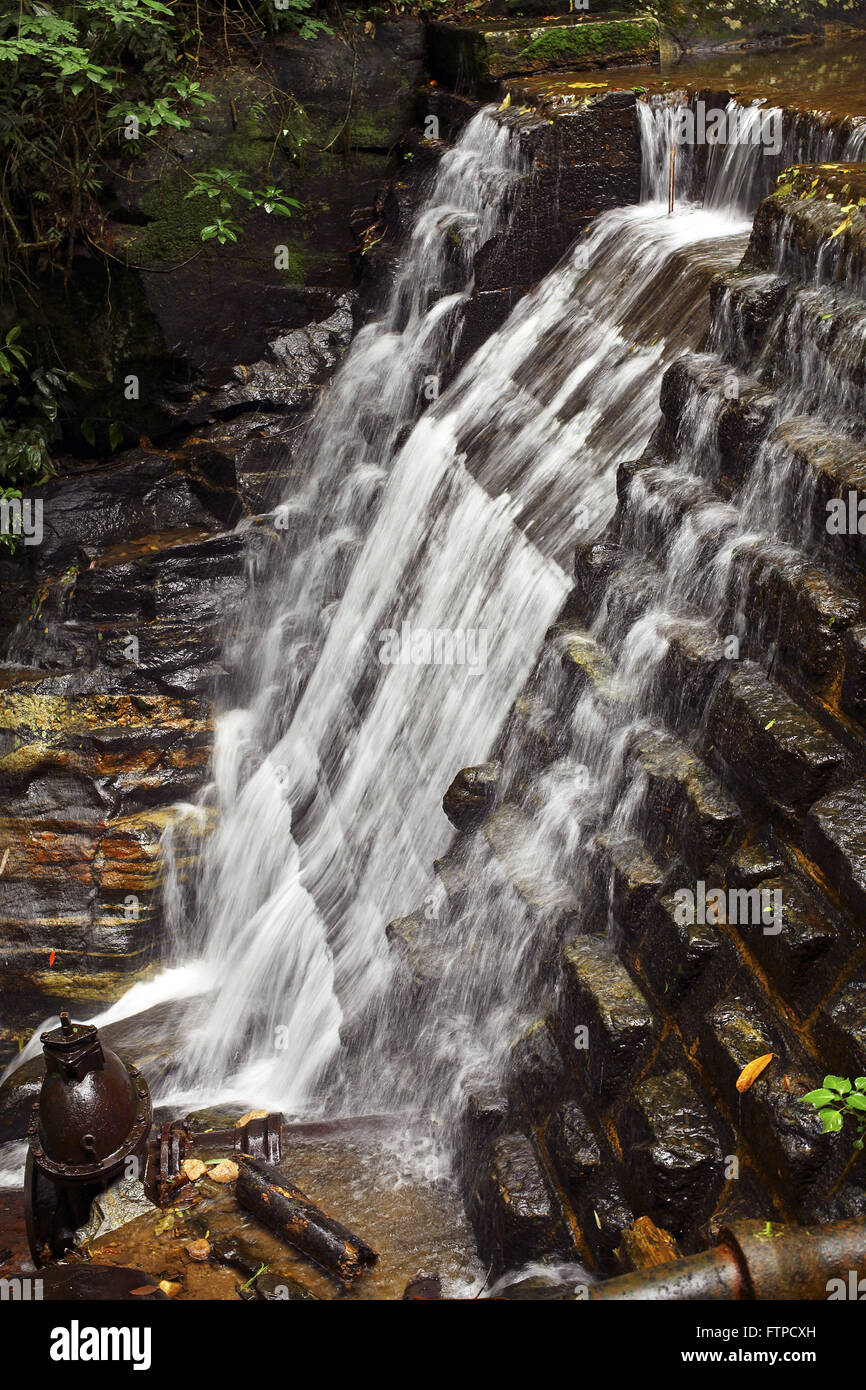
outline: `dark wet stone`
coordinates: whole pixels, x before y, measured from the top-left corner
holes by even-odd
[[[108,464],[82,468],[73,474],[60,475],[38,489],[28,489],[28,494],[42,499],[44,536],[38,554],[40,568],[60,566],[112,544],[163,530],[187,528],[209,531],[231,527],[239,515],[240,507],[233,465],[217,452],[201,455],[194,464],[176,456],[139,447]]]
[[[233,366],[224,382],[207,391],[195,384],[186,391],[177,388],[164,403],[165,410],[186,426],[197,426],[206,422],[226,419],[246,410],[284,412],[306,410],[314,404],[320,388],[329,377],[347,349],[353,333],[352,291],[337,297],[333,311],[323,321],[282,332],[268,343],[268,355],[253,363]]]
[[[549,1111],[564,1087],[566,1075],[564,1065],[548,1024],[544,1020],[540,1020],[524,1033],[512,1047],[510,1069],[511,1080],[526,1112],[534,1122]]]
[[[653,836],[653,843],[668,856],[681,856],[696,869],[706,868],[725,850],[729,850],[742,831],[742,819],[736,802],[721,786],[716,776],[684,746],[670,736],[652,731],[640,734],[633,744],[632,755],[648,782],[646,817]]]
[[[611,1274],[618,1271],[616,1251],[622,1241],[624,1233],[634,1222],[635,1214],[611,1163],[608,1163],[595,1181],[582,1188],[574,1200],[574,1206],[583,1238],[597,1266],[604,1273]]]
[[[805,832],[806,850],[810,853],[851,910],[863,917],[866,912],[866,781],[860,781],[832,793],[812,806],[806,821]]]
[[[550,1120],[546,1133],[546,1142],[567,1193],[571,1197],[576,1197],[588,1182],[599,1175],[602,1165],[602,1155],[597,1137],[584,1112],[576,1102],[569,1100],[562,1105]]]
[[[781,1021],[764,1013],[746,998],[732,995],[708,1012],[699,1050],[720,1094],[764,1172],[773,1175],[773,1181],[798,1220],[807,1220],[819,1195],[824,1193],[843,1163],[843,1149],[838,1135],[824,1134],[815,1109],[802,1103],[801,1097],[820,1083],[821,1078],[810,1071],[795,1041],[784,1033]],[[771,1052],[775,1058],[744,1093],[736,1092],[736,1081],[747,1064]]]
[[[729,862],[726,875],[727,885],[734,888],[753,888],[764,879],[769,878],[781,872],[785,867],[783,858],[772,845],[762,840],[756,840],[739,848]]]
[[[821,1055],[832,1074],[852,1077],[866,1074],[866,981],[853,979],[836,990],[820,1010],[814,1027],[821,1049]]]
[[[501,764],[494,761],[461,770],[454,779],[443,799],[443,810],[457,830],[466,830],[477,824],[493,805],[501,771]]]
[[[659,890],[663,881],[663,871],[643,843],[636,838],[607,832],[596,836],[594,844],[592,877],[597,887],[595,907],[600,924],[609,915],[614,927],[630,939],[639,932],[647,908]]]
[[[767,546],[763,540],[739,547],[730,570],[727,594],[729,621],[733,624],[742,612],[750,635],[765,634],[764,643],[772,643],[782,662],[806,684],[820,689],[833,677],[839,665],[846,631],[859,615],[860,602],[850,588],[785,547]]]
[[[402,1301],[419,1301],[438,1300],[442,1298],[442,1285],[440,1276],[436,1273],[431,1274],[421,1273],[408,1282],[402,1296]]]
[[[710,711],[710,738],[737,778],[783,808],[804,808],[818,797],[843,763],[843,748],[812,717],[797,705],[752,662],[746,660],[723,681]]]
[[[732,926],[763,966],[773,984],[804,1018],[823,995],[842,964],[844,947],[836,928],[821,911],[813,896],[790,876],[777,876],[762,881],[753,889],[737,890],[739,898],[733,909],[741,920]],[[771,921],[762,921],[760,913],[764,900],[770,908]],[[774,905],[781,900],[781,923],[775,919]],[[746,904],[746,893],[753,900]]]
[[[151,1276],[138,1269],[81,1264],[77,1265],[53,1265],[40,1272],[39,1277],[43,1283],[43,1300],[48,1301],[81,1302],[106,1301],[128,1301],[136,1303],[167,1300],[167,1296]],[[153,1291],[145,1295],[131,1292],[149,1286]]]
[[[715,923],[679,920],[684,914],[673,892],[653,902],[646,916],[646,928],[637,950],[637,960],[661,1005],[679,1014],[681,1023],[692,1033],[703,1011],[718,995],[719,990],[733,977],[737,967],[736,953],[724,933]],[[680,885],[696,894],[696,882]]]
[[[482,1261],[492,1263],[494,1273],[561,1250],[563,1243],[561,1219],[545,1178],[534,1146],[524,1134],[510,1133],[494,1141],[469,1210]]]
[[[629,1099],[616,1124],[626,1170],[634,1192],[639,1195],[641,1206],[653,1220],[680,1238],[707,1218],[724,1186],[724,1161],[717,1123],[682,1070],[677,1070],[644,1081]]]
[[[735,271],[715,278],[710,289],[711,306],[714,320],[718,317],[720,309],[726,300],[730,320],[736,324],[738,339],[751,355],[757,353],[765,341],[767,331],[789,293],[789,287],[784,279],[773,274],[757,275],[741,271]]]
[[[845,656],[844,675],[840,700],[841,708],[855,719],[861,722],[866,721],[866,626],[861,625],[849,629],[845,637]]]
[[[596,1099],[606,1102],[622,1092],[641,1070],[657,1039],[659,1026],[648,1003],[619,960],[609,943],[597,937],[584,937],[572,941],[563,952],[564,979],[563,1019],[565,1036],[575,1043],[575,1028],[587,1028],[588,1047],[574,1048],[575,1064]]]

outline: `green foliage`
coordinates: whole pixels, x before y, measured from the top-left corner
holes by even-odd
[[[316,0],[274,0],[265,0],[256,12],[269,32],[274,33],[286,31],[295,32],[303,39],[312,39],[321,34],[333,34],[333,29],[325,20],[316,17]]]
[[[272,185],[256,190],[249,187],[239,172],[215,168],[191,175],[192,185],[185,195],[186,199],[204,196],[218,200],[220,215],[216,217],[213,223],[203,226],[200,233],[202,241],[216,239],[221,245],[229,241],[236,242],[241,231],[240,225],[227,216],[233,209],[233,200],[268,213],[289,216],[300,204]]]
[[[49,453],[49,445],[56,436],[59,411],[69,403],[69,385],[86,388],[87,383],[74,373],[31,366],[30,355],[20,342],[21,328],[16,326],[9,330],[0,346],[0,498],[21,498],[20,484],[39,485],[56,471]],[[16,540],[3,532],[0,536],[0,545],[13,549]]]
[[[83,234],[98,233],[97,198],[102,186],[106,158],[123,150],[133,153],[137,142],[127,138],[130,116],[139,122],[139,138],[148,138],[165,125],[179,129],[189,125],[189,110],[205,105],[209,95],[179,70],[179,34],[172,8],[158,0],[57,0],[52,7],[37,0],[22,0],[0,16],[0,218],[3,230],[0,274],[11,275],[13,260],[39,250],[53,258],[64,248],[69,263],[75,241]]]
[[[832,1075],[826,1075],[821,1087],[810,1092],[802,1098],[804,1103],[808,1103],[816,1108],[821,1119],[824,1133],[841,1132],[846,1120],[850,1120],[856,1127],[855,1150],[863,1150],[866,1139],[866,1077],[858,1077],[853,1080]]]

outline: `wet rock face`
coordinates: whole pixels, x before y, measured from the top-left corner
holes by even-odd
[[[484,815],[492,806],[501,772],[501,765],[495,761],[477,766],[462,769],[457,775],[445,795],[443,802],[443,810],[457,830],[465,830],[480,822]]]
[[[682,1070],[651,1078],[639,1086],[621,1114],[617,1127],[626,1171],[650,1217],[680,1238],[689,1226],[699,1226],[711,1213],[724,1185],[724,1157],[717,1124]]]
[[[492,82],[503,77],[559,68],[578,69],[654,61],[658,54],[659,38],[657,25],[651,18],[586,20],[578,24],[566,15],[557,23],[548,18],[543,25],[533,24],[531,20],[516,19],[504,24],[498,20],[480,21],[471,25],[436,22],[428,25],[428,48],[430,68],[435,78],[453,87],[469,86],[471,90],[483,90]]]
[[[738,510],[742,533],[717,594],[667,621],[646,722],[634,725],[615,756],[625,785],[612,826],[593,806],[581,832],[576,897],[541,1027],[513,1041],[504,1107],[488,1145],[516,1131],[532,1137],[545,1186],[557,1195],[581,1259],[596,1271],[619,1272],[628,1256],[624,1234],[641,1217],[659,1223],[687,1254],[715,1242],[725,1223],[736,1219],[826,1221],[863,1212],[863,1158],[852,1154],[849,1135],[826,1134],[805,1096],[828,1072],[853,1077],[866,1072],[863,915],[866,908],[866,809],[863,652],[864,552],[859,527],[837,536],[826,527],[827,503],[866,492],[862,431],[862,319],[866,214],[846,203],[861,191],[862,170],[836,166],[796,171],[758,213],[747,262],[711,286],[714,353],[689,353],[666,372],[661,397],[663,420],[643,457],[622,462],[617,473],[618,512],[605,535],[575,550],[574,587],[549,632],[536,671],[514,706],[502,760],[510,778],[507,814],[513,824],[534,810],[509,772],[545,769],[568,749],[579,704],[591,694],[594,717],[618,721],[623,701],[617,642],[657,595],[674,530],[708,506],[727,520]],[[791,513],[748,514],[770,464]],[[722,916],[683,912],[682,889],[694,898],[698,884],[723,896]],[[715,561],[725,533],[696,528],[696,573]],[[499,859],[499,809],[482,815],[481,832]],[[696,420],[707,432],[699,461],[691,453]],[[462,885],[462,901],[471,909],[472,882]]]
[[[505,113],[501,119],[517,133],[527,164],[527,176],[517,187],[507,228],[483,247],[476,258],[474,291],[466,306],[464,326],[453,369],[462,365],[490,332],[501,326],[519,297],[550,271],[599,211],[639,201],[641,181],[641,153],[634,93],[612,91],[578,111],[557,111],[549,121],[535,114]]]
[[[518,1266],[566,1244],[559,1213],[542,1171],[534,1146],[524,1134],[512,1133],[495,1140],[490,1147],[470,1208],[482,1260],[492,1262],[494,1275],[508,1268]]]
[[[621,964],[609,943],[595,936],[574,940],[564,952],[566,998],[563,1013],[565,1035],[573,1037],[575,1065],[579,1072],[585,1072],[589,1087],[597,1101],[602,1101],[622,1093],[637,1075],[657,1040],[658,1026],[645,997]]]

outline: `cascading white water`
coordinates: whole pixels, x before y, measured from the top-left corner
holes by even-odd
[[[500,224],[519,165],[516,143],[489,111],[477,116],[443,164],[408,247],[386,315],[359,334],[308,430],[300,455],[303,486],[290,498],[284,560],[251,606],[243,659],[250,698],[220,720],[210,801],[220,817],[199,888],[197,921],[174,924],[183,951],[199,956],[214,999],[207,1025],[196,1030],[173,1096],[194,1101],[231,1096],[296,1112],[323,1104],[343,1032],[352,1037],[353,1075],[341,1085],[341,1104],[369,1109],[447,1097],[459,1080],[494,1065],[522,1008],[534,948],[523,908],[479,856],[476,882],[489,890],[445,964],[442,986],[421,1018],[389,1004],[392,978],[383,925],[429,893],[431,862],[451,838],[439,801],[456,770],[486,758],[570,585],[566,568],[575,540],[600,533],[614,509],[616,465],[641,453],[657,423],[660,377],[673,356],[702,337],[708,278],[738,261],[748,227],[739,200],[768,177],[761,144],[747,143],[727,151],[711,185],[713,211],[680,200],[672,218],[666,209],[672,107],[638,102],[644,153],[644,202],[602,215],[571,257],[528,296],[408,435],[425,378],[439,372],[459,324],[459,304],[471,288],[472,253]],[[604,803],[616,815],[615,785],[629,722],[611,733],[600,711],[583,704],[571,756],[537,779],[537,813],[525,851],[530,859],[580,854],[583,830]],[[657,630],[644,619],[627,646],[618,678],[629,689],[661,646]],[[596,769],[578,798],[571,770],[578,764]],[[402,1051],[402,1075],[387,1061],[388,1048]]]
[[[615,466],[644,448],[658,416],[658,389],[675,331],[678,351],[713,272],[733,264],[744,246],[744,220],[690,206],[670,218],[650,200],[601,217],[575,256],[521,304],[506,326],[489,340],[397,452],[376,516],[363,540],[354,529],[356,556],[344,590],[327,604],[327,632],[320,636],[323,591],[309,593],[310,559],[296,560],[289,588],[295,606],[278,605],[255,672],[258,689],[253,711],[229,715],[221,732],[221,821],[202,891],[206,957],[216,978],[215,1005],[188,1058],[187,1086],[300,1108],[316,1104],[317,1088],[338,1051],[341,1024],[360,1056],[346,1104],[409,1103],[413,1085],[386,1068],[377,1012],[392,1027],[385,922],[429,892],[429,865],[450,838],[438,799],[458,767],[482,760],[534,661],[540,641],[569,587],[564,561],[577,537],[602,529],[613,507]],[[336,433],[343,479],[371,461],[363,440],[354,440],[346,400],[363,413],[365,356],[383,351],[375,330],[352,351],[312,429],[320,448]],[[492,1047],[521,994],[513,966],[503,970],[504,935],[495,954],[498,1007],[485,1007],[482,1034],[440,1018],[432,1058],[446,1038],[469,1058]],[[297,590],[303,590],[303,642],[315,633],[314,657],[287,700],[279,680],[288,629],[297,635]],[[412,256],[416,284],[425,278],[436,212],[423,213],[391,306],[402,302]],[[425,639],[437,632],[465,639],[465,662],[438,664],[424,655]],[[640,104],[648,166],[665,140],[665,114]],[[479,1004],[494,966],[479,938]],[[332,576],[334,555],[314,553],[311,573]],[[344,527],[352,527],[358,494],[344,487]],[[383,405],[388,441],[407,392],[401,380],[399,410]],[[249,746],[268,748],[250,776],[242,772]],[[400,634],[395,661],[382,659],[390,634]],[[415,294],[418,314],[430,289]]]

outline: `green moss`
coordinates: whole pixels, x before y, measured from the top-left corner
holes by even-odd
[[[636,50],[654,46],[657,41],[657,29],[655,23],[648,21],[579,24],[552,28],[536,38],[520,52],[519,57],[548,62],[567,60],[602,52],[610,53]]]
[[[141,264],[179,263],[193,254],[201,245],[200,230],[207,222],[212,208],[207,197],[185,198],[185,192],[190,183],[181,175],[176,174],[164,179],[141,199],[142,211],[151,219],[146,227],[128,244],[130,262]]]

